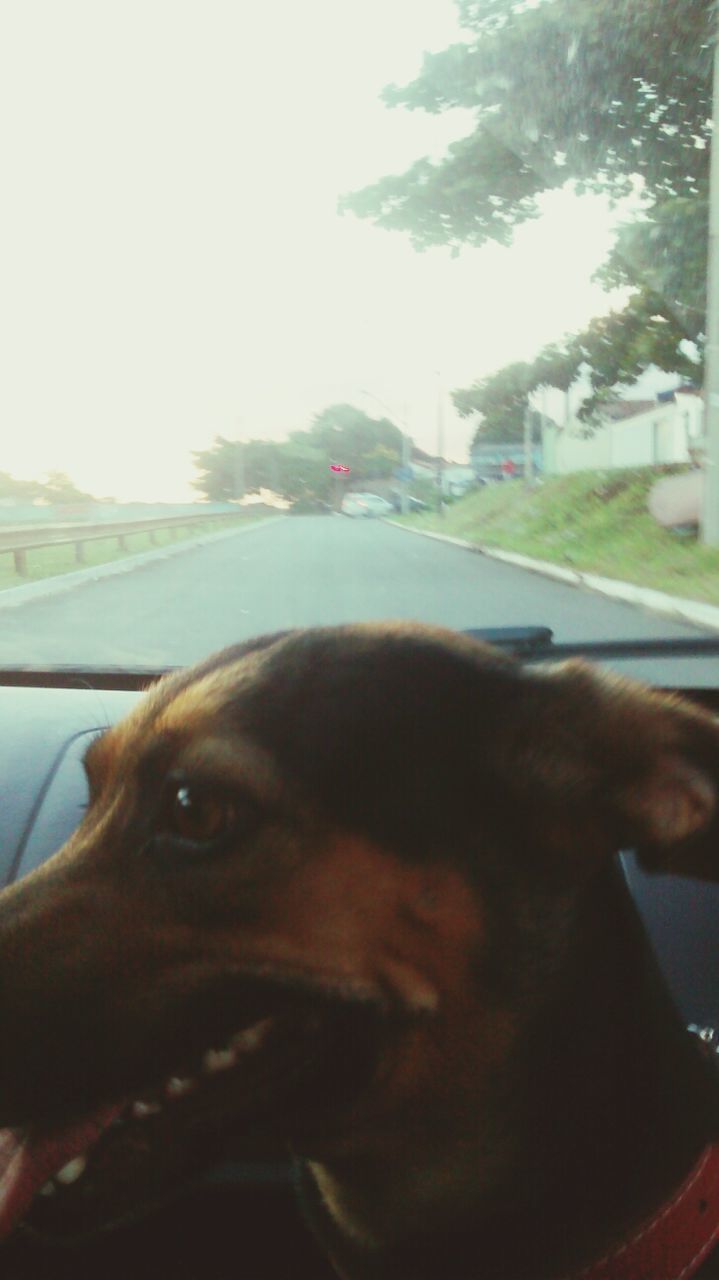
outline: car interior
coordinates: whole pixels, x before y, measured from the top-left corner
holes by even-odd
[[[107,1235],[67,1241],[19,1235],[3,1246],[3,1273],[16,1278],[120,1276],[130,1270],[139,1277],[157,1276],[157,1265],[178,1277],[229,1277],[228,1259],[235,1257],[239,1226],[246,1272],[256,1280],[288,1274],[334,1275],[325,1260],[314,1250],[295,1203],[292,1166],[278,1157],[274,1164],[252,1163],[232,1155],[231,1144],[200,1177],[185,1185],[170,1204],[153,1206],[146,1219],[117,1228]],[[87,778],[81,761],[91,741],[130,711],[165,671],[90,668],[43,671],[15,666],[0,671],[0,721],[6,727],[0,745],[0,774],[3,780],[2,886],[23,878],[53,856],[75,830],[87,803]],[[719,1020],[719,965],[715,923],[719,906],[719,887],[701,881],[646,873],[628,848],[620,855],[621,868],[673,998],[687,1025],[713,1029]],[[681,641],[556,644],[548,627],[474,629],[468,633],[531,664],[547,664],[578,655],[654,682],[657,687],[677,692],[719,715],[719,641],[710,636]]]
[[[0,339],[6,352],[0,398],[0,891],[14,887],[51,860],[76,830],[91,801],[85,758],[92,744],[148,698],[159,680],[231,645],[306,628],[394,620],[423,622],[488,644],[537,672],[576,657],[719,715],[719,257],[710,255],[719,185],[710,175],[711,137],[719,126],[716,5],[703,0],[410,0],[280,0],[276,6],[148,0],[140,7],[43,0],[31,8],[0,3],[0,153],[5,157],[8,228],[1,241]],[[331,1280],[339,1275],[308,1229],[297,1165],[284,1148],[257,1159],[230,1133],[145,1211],[97,1232],[43,1232],[25,1221],[0,1243],[0,1280]],[[680,1020],[719,1054],[719,883],[648,871],[631,846],[616,861]]]

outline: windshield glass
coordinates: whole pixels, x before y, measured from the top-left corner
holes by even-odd
[[[708,0],[364,0],[124,4],[40,0],[0,11],[0,81],[3,187],[0,490],[0,662],[161,667],[191,661],[221,646],[277,628],[408,617],[459,628],[547,625],[559,641],[697,635],[719,627],[719,467],[711,467],[719,372],[705,363],[714,11]]]

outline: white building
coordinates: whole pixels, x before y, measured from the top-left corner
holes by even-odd
[[[443,493],[449,496],[461,496],[476,484],[475,472],[471,466],[442,460],[441,467],[437,459],[430,462],[411,462],[409,468],[413,477],[428,479],[436,484],[441,469],[442,489]]]
[[[543,400],[542,442],[545,474],[564,474],[584,470],[599,470],[693,462],[701,452],[703,440],[703,401],[701,392],[689,387],[682,386],[661,393],[654,399],[618,400],[605,408],[597,425],[589,425],[579,420],[565,399],[563,414],[556,400],[550,405],[546,396]]]

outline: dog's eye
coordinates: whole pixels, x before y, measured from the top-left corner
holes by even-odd
[[[168,794],[163,816],[165,832],[196,843],[208,843],[229,832],[237,820],[236,807],[231,799],[217,795],[187,783],[173,785]]]

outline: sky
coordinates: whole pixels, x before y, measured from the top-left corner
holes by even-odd
[[[404,83],[418,72],[424,50],[439,50],[463,36],[450,0],[154,0],[28,0],[0,5],[0,159],[3,193],[0,250],[0,468],[20,478],[40,478],[52,468],[67,472],[81,489],[120,500],[179,501],[194,497],[192,451],[209,447],[215,437],[282,439],[334,402],[347,402],[405,425],[420,448],[436,453],[439,403],[442,407],[445,457],[465,461],[475,425],[455,415],[448,394],[580,327],[611,304],[590,276],[606,255],[618,217],[603,198],[554,193],[544,200],[542,217],[518,230],[513,247],[415,252],[405,236],[337,212],[337,198],[429,155],[436,158],[472,125],[469,112],[434,116],[384,107],[378,96],[386,83]]]

